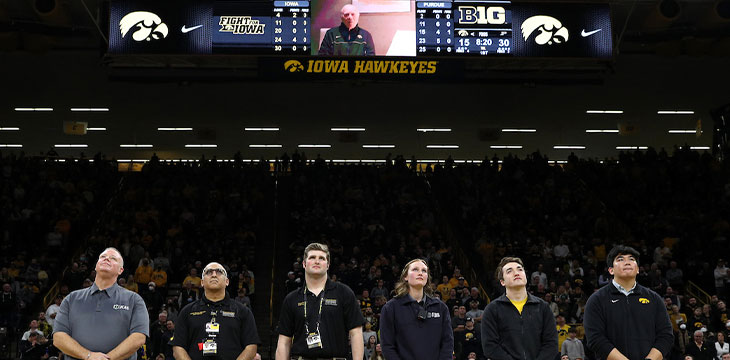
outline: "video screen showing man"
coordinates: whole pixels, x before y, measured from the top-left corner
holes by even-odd
[[[312,4],[312,53],[316,55],[335,56],[416,56],[415,1],[409,0],[323,0]]]
[[[342,7],[341,12],[341,23],[339,27],[329,29],[326,33],[319,50],[319,55],[330,55],[371,56],[375,55],[375,47],[372,36],[368,31],[359,27],[358,24],[360,16],[360,11],[354,6],[349,4]]]

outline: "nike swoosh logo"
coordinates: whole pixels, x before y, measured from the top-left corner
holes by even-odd
[[[614,300],[611,300],[612,303],[615,303],[619,301],[618,299]]]
[[[581,36],[583,37],[587,37],[596,33],[602,30],[603,29],[598,29],[593,31],[587,32],[586,32],[584,28],[581,32]]]
[[[183,25],[181,29],[182,34],[183,33],[187,33],[194,30],[199,28],[203,26],[204,25],[199,25],[188,28],[187,29],[185,25]]]

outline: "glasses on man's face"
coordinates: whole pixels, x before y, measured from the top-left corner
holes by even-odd
[[[225,270],[221,268],[209,268],[211,269],[207,269],[204,271],[204,275],[209,276],[215,273],[220,276],[225,276],[226,274]]]

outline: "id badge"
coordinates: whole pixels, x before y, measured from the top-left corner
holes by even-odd
[[[307,337],[306,339],[307,343],[309,349],[316,348],[321,348],[322,346],[320,334],[318,332],[314,333],[310,333]]]
[[[209,322],[211,323],[206,323],[205,327],[206,329],[206,333],[211,334],[215,334],[219,333],[220,328],[219,327],[219,323],[213,322]]]
[[[206,340],[203,344],[203,354],[204,356],[209,355],[216,355],[217,353],[217,343],[213,340]]]

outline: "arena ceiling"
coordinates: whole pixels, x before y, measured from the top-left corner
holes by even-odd
[[[480,159],[487,155],[526,154],[538,149],[559,161],[571,153],[598,158],[616,156],[619,147],[667,147],[685,144],[703,149],[712,146],[712,118],[709,112],[729,102],[725,87],[730,79],[725,69],[730,50],[730,0],[712,1],[610,1],[616,48],[614,61],[598,63],[541,61],[517,66],[503,62],[475,63],[471,82],[438,84],[354,81],[323,81],[311,83],[272,82],[253,78],[255,63],[246,59],[207,62],[199,59],[166,59],[167,67],[140,57],[121,61],[104,57],[103,19],[107,2],[92,0],[0,0],[0,41],[7,84],[14,89],[0,110],[0,145],[21,144],[24,152],[36,154],[58,145],[87,145],[83,148],[55,148],[60,154],[77,155],[83,150],[87,155],[100,151],[120,158],[143,159],[156,152],[164,158],[198,158],[202,153],[224,159],[241,149],[246,159],[271,158],[285,151],[306,151],[311,159],[317,152],[330,159],[382,159],[388,153],[414,155],[421,159]],[[64,134],[63,125],[69,122],[86,122],[91,129],[84,137]],[[51,112],[26,112],[14,110],[25,107],[51,107]],[[71,108],[109,108],[109,112],[71,111]],[[332,128],[357,128],[365,131],[337,132]],[[247,131],[270,126],[279,131]],[[368,148],[364,145],[392,145],[396,147]],[[159,128],[185,128],[194,130],[166,131]],[[185,145],[217,145],[213,148],[198,148]],[[299,145],[327,145],[331,147],[307,148]],[[689,113],[665,114],[660,111],[684,111]],[[137,144],[153,148],[119,147]],[[425,131],[417,129],[448,129],[452,131]],[[257,147],[253,145],[282,145],[278,147]],[[504,131],[512,129],[536,131],[518,132]],[[443,149],[428,145],[452,145]],[[616,114],[592,111],[622,111]],[[611,132],[586,132],[590,130],[607,130]]]

